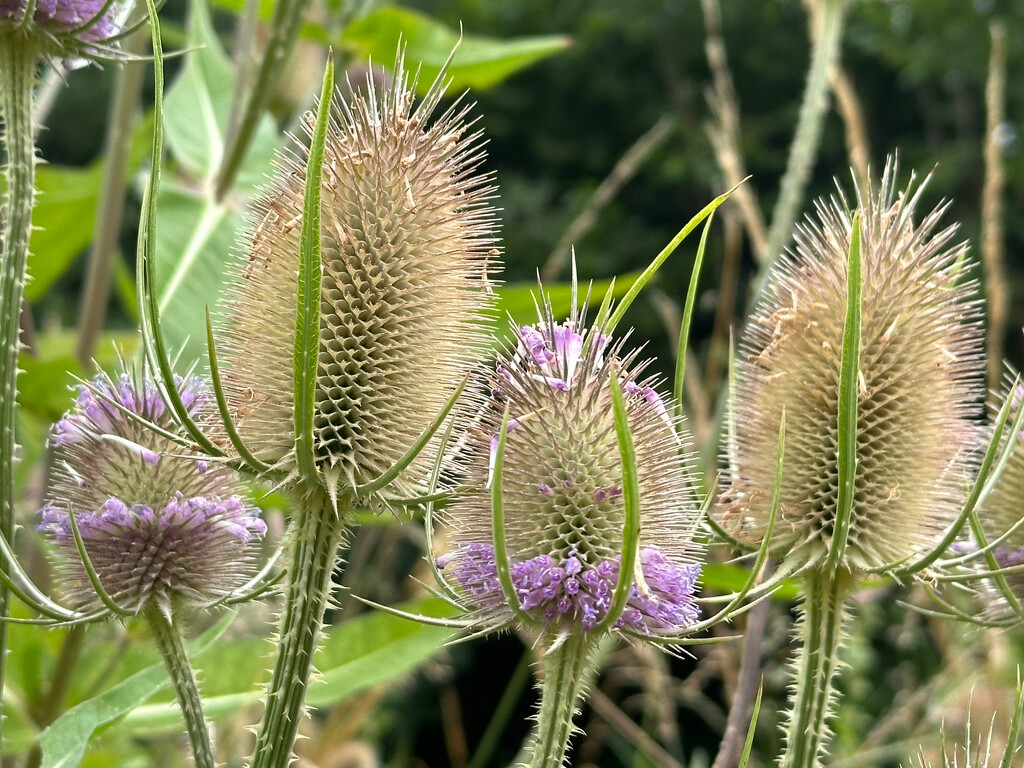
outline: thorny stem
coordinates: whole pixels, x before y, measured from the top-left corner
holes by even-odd
[[[852,574],[840,570],[836,574],[820,571],[810,571],[804,578],[801,612],[797,627],[797,639],[800,644],[794,664],[793,701],[788,717],[784,751],[780,763],[783,768],[819,768],[830,734],[827,724],[834,700],[833,681],[839,665],[838,653],[844,638],[848,600],[855,582]]]
[[[0,236],[2,247],[0,254],[0,534],[10,542],[14,541],[14,472],[16,457],[15,427],[20,318],[25,286],[32,212],[35,194],[35,151],[33,137],[33,89],[39,53],[32,43],[13,31],[0,37],[0,114],[4,128],[2,141],[7,159],[3,172],[6,188],[0,218],[5,224]],[[0,691],[3,686],[3,676],[6,660],[8,624],[0,620]],[[8,616],[9,590],[0,584],[0,617]],[[3,721],[0,704],[0,730]]]
[[[791,147],[785,174],[781,182],[779,198],[774,209],[767,237],[766,250],[767,259],[761,274],[768,274],[767,266],[777,259],[789,238],[794,221],[801,205],[811,170],[818,151],[824,118],[829,104],[830,79],[832,70],[838,58],[849,0],[820,0],[820,31],[815,40],[797,127]]]
[[[305,697],[325,611],[330,595],[337,550],[347,523],[347,514],[338,512],[323,494],[315,494],[297,505],[297,512],[291,527],[294,538],[288,570],[289,578],[285,596],[285,612],[281,622],[276,661],[267,694],[266,706],[257,739],[251,768],[287,768],[292,761],[292,750],[301,719],[305,711]]]
[[[196,768],[215,768],[215,759],[208,726],[203,711],[202,701],[194,671],[190,663],[180,630],[157,606],[151,605],[144,614],[169,674],[182,712],[193,755]]]
[[[573,720],[578,702],[582,697],[589,676],[590,659],[596,644],[586,634],[577,631],[570,634],[561,645],[546,654],[542,660],[544,676],[541,686],[540,706],[537,716],[537,731],[530,747],[531,760],[529,768],[560,768],[564,763],[573,729]]]

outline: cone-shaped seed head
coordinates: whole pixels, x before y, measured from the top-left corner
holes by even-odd
[[[930,212],[919,225],[912,220],[922,188],[900,192],[895,187],[895,166],[888,164],[879,189],[858,191],[857,206],[861,211],[862,319],[854,497],[844,566],[851,569],[887,567],[932,549],[943,529],[959,511],[970,472],[966,463],[978,431],[972,420],[978,415],[984,365],[974,282],[965,279],[964,246],[951,244],[956,227],[938,228],[942,208]],[[838,496],[837,437],[841,357],[847,298],[847,270],[852,214],[843,200],[817,203],[817,216],[798,228],[795,249],[773,269],[766,297],[744,331],[737,368],[729,478],[724,497],[724,524],[735,536],[759,545],[770,514],[780,422],[785,409],[786,423],[781,509],[774,535],[773,553],[813,564],[825,558],[831,546]]]
[[[617,625],[639,631],[682,630],[698,617],[693,595],[701,549],[694,540],[697,512],[682,444],[665,404],[649,381],[637,383],[638,370],[629,370],[634,354],[623,360],[602,333],[590,333],[588,350],[584,351],[586,332],[576,317],[556,324],[548,312],[538,325],[520,328],[517,349],[502,357],[487,383],[491,395],[466,437],[465,451],[458,460],[467,488],[446,511],[453,546],[437,562],[471,610],[479,612],[484,623],[503,624],[513,616],[497,578],[492,531],[491,484],[501,423],[506,403],[511,411],[503,464],[503,496],[507,549],[518,606],[539,621],[590,630],[607,614],[618,578],[623,544],[624,511],[621,464],[608,378],[615,374],[622,383],[638,464],[641,518],[637,575],[627,607]]]
[[[442,93],[438,83],[414,110],[412,88],[399,62],[393,84],[380,93],[369,80],[368,94],[354,96],[349,105],[336,99],[326,141],[322,202],[322,279],[319,366],[316,383],[315,448],[317,465],[329,490],[372,481],[396,463],[442,408],[485,343],[487,330],[479,315],[490,303],[485,289],[487,264],[495,264],[493,211],[486,177],[473,173],[483,158],[476,133],[469,135],[463,106],[454,106],[432,123],[427,122]],[[258,205],[255,226],[233,286],[227,311],[224,351],[225,388],[242,437],[262,460],[293,467],[293,356],[305,168],[304,149],[295,156],[280,156],[276,184]],[[411,495],[430,460],[428,449],[390,492]]]
[[[0,42],[7,33],[33,36],[39,41],[45,54],[64,59],[64,68],[73,69],[85,65],[87,58],[112,58],[118,55],[113,40],[122,30],[125,18],[132,5],[132,1],[108,3],[104,0],[34,0],[0,0]],[[31,3],[33,9],[32,18],[26,22],[25,15]]]
[[[55,426],[51,442],[54,449],[54,468],[48,503],[41,511],[40,529],[55,541],[64,583],[75,607],[102,607],[92,588],[75,543],[69,515],[74,515],[91,561],[106,592],[125,610],[137,612],[153,602],[166,613],[181,605],[210,605],[242,585],[252,575],[257,543],[267,528],[255,509],[241,500],[232,470],[181,454],[186,450],[128,417],[114,403],[171,432],[176,426],[154,384],[123,374],[116,382],[102,375],[81,389],[75,407]],[[178,381],[182,400],[195,419],[208,417],[212,398],[199,379]]]

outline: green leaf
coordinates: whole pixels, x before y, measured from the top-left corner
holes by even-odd
[[[215,181],[224,148],[226,128],[236,76],[212,28],[205,0],[192,2],[188,26],[188,61],[167,94],[164,112],[166,144],[179,172],[176,177],[171,167],[165,170],[159,191],[156,221],[155,277],[164,334],[169,350],[185,349],[184,361],[201,358],[205,347],[204,305],[214,306],[220,296],[238,234],[245,230],[244,201],[267,179],[278,138],[269,115],[260,122],[237,180],[235,193],[218,204],[215,195]]]
[[[183,70],[167,93],[164,116],[167,146],[172,155],[190,175],[211,184],[223,157],[226,129],[236,78],[230,61],[224,52],[213,28],[206,0],[193,1],[187,27],[188,60]],[[240,173],[239,185],[249,191],[264,180],[260,168],[267,169],[272,156],[276,137],[271,118],[265,117],[259,125],[252,147],[254,155]]]
[[[89,740],[97,729],[121,717],[142,704],[170,681],[162,664],[157,664],[133,675],[99,696],[81,703],[66,712],[40,735],[39,742],[43,755],[42,768],[70,768],[79,764],[83,757]],[[214,644],[227,628],[234,617],[234,613],[228,613],[198,639],[189,644],[189,656],[197,657]]]
[[[321,708],[335,705],[349,696],[376,685],[386,684],[412,671],[436,653],[440,646],[452,636],[449,628],[418,624],[384,612],[371,612],[327,629],[314,663],[321,672],[308,689],[307,704]],[[265,653],[268,646],[265,640],[248,639],[220,644],[205,656],[197,666],[199,678],[203,680],[204,706],[208,718],[213,719],[227,716],[260,700],[263,693],[254,686],[263,673]],[[181,716],[173,701],[136,708],[125,720],[125,726],[135,731],[166,731],[180,728]],[[441,600],[432,598],[403,606],[404,610],[434,617],[450,617],[454,611]]]
[[[568,47],[572,41],[567,36],[538,36],[504,40],[490,37],[463,36],[460,44],[458,31],[450,29],[429,16],[404,8],[384,7],[349,25],[343,32],[342,43],[345,47],[375,61],[390,65],[401,42],[405,47],[407,64],[412,71],[418,64],[421,68],[417,87],[421,93],[426,92],[458,44],[458,48],[447,74],[452,79],[451,90],[457,92],[467,88],[484,89],[492,86],[536,62]]]
[[[701,581],[705,589],[709,589],[721,593],[728,593],[740,591],[750,579],[750,569],[738,565],[723,563],[709,563],[702,568]],[[800,595],[799,582],[792,579],[786,579],[781,587],[771,594],[774,599],[785,601],[795,601]]]
[[[18,404],[27,411],[51,422],[60,418],[62,414],[70,408],[72,400],[69,390],[75,383],[74,375],[79,375],[83,373],[78,363],[74,358],[66,357],[44,360],[22,354],[19,358],[19,366],[23,372],[19,375]]]
[[[81,252],[88,247],[93,234],[95,213],[102,176],[102,168],[99,163],[83,168],[40,165],[36,171],[36,182],[39,193],[33,215],[33,231],[31,235],[28,268],[31,279],[26,288],[26,298],[33,302],[44,296],[53,283],[63,275]]]

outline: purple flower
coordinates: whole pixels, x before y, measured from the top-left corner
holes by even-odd
[[[35,0],[30,23],[26,23],[25,16],[30,0],[0,0],[0,44],[3,44],[4,29],[17,27],[26,34],[33,35],[41,43],[44,54],[64,59],[65,68],[72,69],[85,65],[87,58],[108,58],[117,53],[112,47],[115,38],[121,33],[126,15],[131,6],[131,1],[111,2],[104,0]]]
[[[618,580],[621,555],[594,564],[584,563],[576,552],[559,565],[550,555],[540,555],[529,560],[511,563],[511,578],[519,608],[548,622],[576,623],[589,633],[608,614]],[[648,634],[662,632],[679,633],[696,623],[699,613],[694,597],[695,585],[700,572],[698,564],[672,562],[656,547],[646,547],[640,551],[640,570],[643,575],[643,584],[633,582],[626,607],[615,623],[615,628]],[[445,568],[451,565],[455,584],[463,591],[474,608],[488,611],[499,610],[507,603],[498,578],[494,549],[488,544],[474,542],[438,560],[438,567]]]
[[[56,466],[48,503],[40,512],[39,530],[53,540],[72,603],[79,607],[99,607],[99,598],[93,592],[73,537],[72,515],[103,588],[124,609],[137,612],[153,601],[167,612],[183,604],[210,605],[242,585],[253,571],[255,546],[267,529],[255,508],[242,502],[232,471],[188,453],[180,445],[139,423],[130,413],[171,433],[176,427],[155,384],[124,373],[115,380],[102,374],[80,389],[75,405],[55,426],[51,438]],[[200,378],[175,380],[184,405],[194,419],[203,420],[209,398]]]

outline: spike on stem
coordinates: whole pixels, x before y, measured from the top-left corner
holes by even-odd
[[[3,172],[6,190],[0,220],[7,223],[0,232],[2,255],[0,259],[0,536],[13,543],[14,523],[14,470],[17,458],[15,427],[20,321],[20,313],[23,301],[35,190],[35,162],[33,111],[33,90],[38,53],[30,39],[14,34],[0,38],[0,116],[3,122],[3,146],[7,159]],[[7,644],[7,624],[0,621],[0,688],[2,688]],[[0,617],[6,617],[9,606],[9,591],[0,584]],[[0,728],[3,719],[0,708]]]
[[[786,730],[785,747],[780,763],[781,768],[820,768],[831,734],[827,724],[835,698],[834,681],[839,665],[838,653],[845,637],[848,599],[855,583],[853,576],[841,570],[834,575],[815,570],[804,576],[803,600],[797,631],[800,647],[794,663],[794,696]]]
[[[295,538],[288,569],[289,580],[285,593],[285,609],[272,679],[267,692],[266,707],[258,734],[252,768],[286,768],[292,761],[292,748],[305,707],[305,694],[313,666],[313,658],[319,639],[322,620],[332,587],[331,578],[339,545],[346,526],[347,515],[336,514],[332,501],[321,493],[297,504],[295,517],[292,524]]]
[[[563,643],[548,652],[542,659],[544,677],[541,686],[541,696],[537,719],[537,729],[531,747],[532,757],[529,768],[558,768],[564,765],[570,739],[574,731],[573,720],[579,702],[583,696],[592,665],[590,659],[593,652],[593,642],[584,633],[570,633]]]

